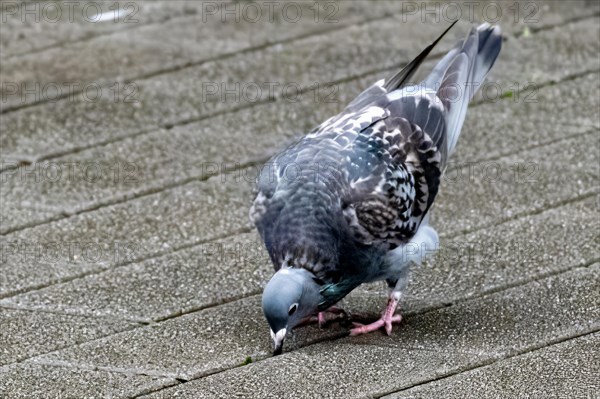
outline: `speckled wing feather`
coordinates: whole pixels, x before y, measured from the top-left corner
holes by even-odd
[[[316,210],[320,205],[325,209],[342,208],[344,218],[358,241],[364,244],[380,243],[392,249],[413,236],[437,193],[441,174],[441,162],[445,154],[437,148],[444,145],[444,114],[440,102],[435,103],[435,93],[425,92],[412,96],[400,96],[394,93],[388,95],[383,88],[372,104],[357,112],[344,113],[327,121],[298,142],[276,157],[262,170],[258,193],[250,215],[267,243],[281,237],[269,237],[269,230],[274,231],[272,223],[281,218],[283,209],[290,211],[295,202],[297,209],[307,211],[301,205],[310,202],[310,210]],[[299,214],[297,219],[289,219],[290,224],[311,218],[305,214]],[[286,200],[278,205],[277,193]]]
[[[354,229],[356,238],[364,244],[383,243],[390,249],[408,241],[415,233],[437,194],[445,155],[445,130],[444,109],[434,92],[423,91],[411,96],[401,95],[394,93],[381,95],[361,114],[364,121],[357,123],[354,117],[342,117],[330,124],[321,127],[312,134],[324,140],[328,139],[339,144],[341,153],[340,170],[347,184],[342,197],[342,210],[347,223]]]

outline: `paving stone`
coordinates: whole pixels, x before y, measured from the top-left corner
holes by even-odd
[[[17,362],[30,357],[49,352],[62,348],[108,335],[135,327],[137,324],[113,318],[91,318],[87,317],[0,308],[0,361],[0,365]]]
[[[201,5],[184,1],[120,2],[102,2],[86,0],[70,3],[51,1],[41,1],[34,4],[23,5],[23,2],[5,2],[2,6],[2,37],[0,41],[4,60],[16,56],[34,52],[39,52],[51,47],[62,46],[73,42],[90,40],[99,35],[107,35],[125,30],[135,29],[140,26],[162,22],[175,17],[198,13]],[[123,11],[119,14],[115,4],[119,5]]]
[[[437,220],[452,224],[452,232],[468,231],[503,220],[513,218],[517,215],[543,208],[578,197],[598,192],[599,171],[596,167],[598,146],[597,130],[592,132],[519,153],[512,156],[466,166],[446,175],[432,212],[433,223],[437,225]]]
[[[212,375],[152,394],[152,398],[249,397],[320,397],[361,397],[382,395],[481,365],[491,361],[522,353],[548,344],[595,331],[599,328],[598,297],[595,293],[600,289],[600,267],[593,266],[531,283],[495,294],[432,312],[406,317],[399,330],[389,337],[382,334],[373,334],[319,343],[272,358]],[[113,364],[133,362],[134,355],[141,362],[151,363],[143,356],[123,346],[119,360],[114,357],[115,349],[93,343],[71,351],[64,351],[46,357],[61,357],[78,362],[104,362],[109,353]],[[197,368],[199,362],[198,353],[195,362]]]
[[[600,129],[600,124],[594,110],[600,105],[600,95],[596,96],[592,93],[600,93],[599,75],[595,72],[582,77],[547,86],[519,97],[486,103],[469,109],[456,152],[451,160],[449,168],[453,168],[469,162],[475,162],[513,153],[519,150],[540,145],[567,137]],[[583,102],[578,99],[587,98]]]
[[[2,297],[25,289],[69,279],[82,274],[105,269],[121,264],[169,252],[174,248],[210,240],[251,228],[248,213],[252,196],[251,184],[242,178],[218,176],[205,182],[197,182],[137,199],[133,201],[99,209],[95,212],[78,215],[52,223],[0,237],[0,246],[3,261],[0,265],[0,289]]]
[[[187,312],[260,292],[274,270],[257,232],[254,232],[203,244],[171,254],[116,269],[109,272],[90,276],[5,300],[1,304],[37,309],[58,309],[62,312],[99,315],[110,315],[147,322]]]
[[[317,83],[322,84],[405,63],[440,33],[439,25],[427,20],[423,22],[418,18],[402,21],[402,16],[394,16],[384,20],[353,26],[322,36],[313,36],[252,52],[245,53],[146,79],[135,79],[136,102],[114,101],[115,88],[106,88],[97,100],[76,98],[42,105],[5,114],[0,125],[5,134],[2,141],[2,161],[5,167],[21,160],[33,162],[42,156],[58,155],[68,151],[133,135],[160,126],[167,126],[187,120],[204,117],[239,106],[255,104],[259,100],[268,101],[271,97],[265,84],[271,82],[280,84],[274,92],[282,96],[294,98],[295,88],[308,88]],[[540,43],[535,49],[551,52],[560,68],[552,67],[557,79],[575,71],[590,70],[589,63],[595,67],[596,45],[584,39],[582,49],[590,54],[580,54],[575,64],[572,57],[563,57],[551,51],[552,45],[566,47],[563,43],[577,41],[582,34],[588,39],[590,29],[597,29],[597,23],[588,20],[577,23],[586,27],[567,35],[551,29],[555,36],[548,45]],[[240,87],[253,83],[263,88],[258,99]],[[454,34],[462,35],[470,24],[464,23]],[[439,48],[440,54],[451,45],[449,39]],[[233,88],[237,95],[225,97],[226,89]],[[214,83],[219,87],[217,95],[209,95]],[[84,122],[90,128],[83,130],[79,128]],[[398,48],[397,52],[390,53],[389,48]],[[294,88],[283,89],[289,84],[293,84]],[[357,47],[356,43],[368,43]]]
[[[118,369],[135,369],[137,373],[187,379],[241,365],[249,358],[254,359],[264,357],[272,350],[268,328],[260,307],[260,297],[253,296],[216,307],[185,315],[156,324],[134,330],[127,334],[116,334],[88,345],[82,345],[34,359],[36,363],[47,363],[68,365],[82,367],[110,367]],[[344,333],[339,329],[320,330],[315,326],[308,326],[289,339],[289,347],[293,348],[330,337],[337,337]]]
[[[600,364],[593,354],[600,343],[600,334],[596,333],[547,347],[471,371],[467,371],[457,375],[384,397],[388,399],[409,399],[442,397],[452,399],[472,396],[490,398],[522,397],[567,398],[592,398],[600,389],[597,376],[600,371]]]
[[[368,79],[359,79],[339,86],[339,101],[332,103],[320,96],[316,101],[313,94],[305,94],[300,102],[282,101],[250,108],[231,115],[227,114],[196,123],[180,126],[168,131],[160,130],[19,169],[4,172],[1,176],[3,206],[1,210],[4,229],[59,217],[63,214],[96,206],[113,198],[123,198],[154,190],[192,178],[202,178],[224,164],[231,167],[265,158],[337,111],[358,92],[380,76],[373,75]],[[544,88],[529,97],[507,99],[472,107],[453,163],[470,162],[511,153],[516,150],[600,127],[594,117],[600,96],[589,96],[590,87],[600,90],[597,75],[591,74],[575,80]],[[541,42],[549,46],[557,42],[555,31],[538,33]],[[519,69],[521,58],[507,56],[505,68],[511,70]],[[506,52],[511,55],[514,40],[507,43]],[[581,105],[577,98],[587,95],[590,100]],[[547,77],[553,73],[547,71],[542,74]],[[579,27],[582,35],[588,31]],[[217,128],[223,134],[213,134]]]
[[[307,35],[330,31],[359,22],[375,18],[380,18],[391,12],[401,12],[401,5],[388,1],[373,4],[365,1],[355,3],[323,1],[319,2],[281,2],[271,4],[271,12],[265,3],[257,2],[251,7],[235,2],[222,3],[190,2],[173,6],[188,17],[169,19],[159,24],[153,24],[97,37],[81,42],[69,43],[41,52],[11,58],[2,63],[2,81],[17,84],[2,104],[5,110],[36,102],[54,98],[56,89],[42,90],[52,84],[60,87],[63,93],[70,89],[66,84],[79,83],[79,91],[89,84],[112,84],[172,70],[237,52],[258,49],[269,44]],[[123,19],[136,8],[140,9],[140,23],[149,19],[153,7],[142,8],[143,1],[139,7],[136,2],[126,8]],[[37,98],[33,94],[27,95],[26,87],[31,90],[36,84],[40,85]],[[117,91],[123,96],[130,91]],[[128,25],[124,22],[111,25]]]
[[[179,383],[175,380],[166,378],[100,371],[81,370],[65,367],[58,367],[25,363],[0,368],[0,392],[4,397],[13,399],[46,398],[97,398],[130,397]]]

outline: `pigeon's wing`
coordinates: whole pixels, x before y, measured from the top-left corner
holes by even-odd
[[[386,80],[380,81],[363,92],[340,113],[321,124],[299,142],[275,158],[260,175],[259,190],[251,211],[251,217],[261,233],[269,222],[268,214],[277,215],[284,202],[275,203],[272,199],[278,191],[286,166],[295,163],[303,164],[302,159],[333,161],[337,165],[337,179],[331,179],[318,190],[332,191],[330,198],[341,199],[345,219],[354,231],[357,238],[364,243],[382,242],[394,246],[406,242],[414,235],[436,196],[442,171],[459,135],[467,104],[473,94],[461,95],[457,88],[466,87],[474,79],[480,85],[500,51],[501,39],[499,29],[484,24],[470,32],[466,40],[461,42],[440,61],[430,76],[418,86],[408,86],[408,80],[434,45],[428,47],[401,71]],[[321,204],[325,210],[332,204]]]
[[[338,183],[347,180],[346,166],[343,161],[346,157],[345,153],[361,132],[377,121],[387,116],[386,110],[382,107],[370,106],[357,112],[341,114],[325,122],[303,138],[269,160],[263,167],[259,175],[255,199],[250,210],[250,219],[256,225],[264,240],[270,237],[265,237],[264,232],[272,221],[276,219],[285,204],[281,197],[296,191],[303,191],[306,195],[305,200],[309,200],[308,196],[314,195],[313,191],[322,189],[326,186],[330,188]],[[322,204],[316,199],[311,197],[314,206],[320,205],[327,206],[332,204]],[[301,172],[311,174],[305,179],[297,175]],[[340,189],[336,195],[341,197],[341,192],[348,191]],[[305,186],[297,184],[302,181],[306,182]],[[319,175],[317,179],[315,174]]]
[[[460,42],[439,62],[426,80],[417,86],[407,86],[407,81],[436,42],[428,47],[404,69],[386,81],[379,82],[359,96],[351,105],[357,106],[364,105],[372,109],[382,109],[385,116],[360,131],[359,135],[345,150],[348,161],[350,187],[345,202],[344,214],[348,223],[356,230],[356,235],[365,243],[380,241],[394,246],[404,243],[415,234],[437,194],[441,176],[449,155],[454,150],[463,123],[468,102],[491,68],[500,50],[502,40],[499,28],[485,24],[472,29],[465,40]],[[330,122],[338,129],[345,119],[353,119],[345,114]],[[329,130],[329,126],[320,126],[319,131],[325,132]]]
[[[375,132],[373,124],[385,119],[384,125],[378,124],[375,129],[389,130],[388,138],[395,140],[392,136],[402,136],[399,128],[410,129],[405,126],[400,126],[401,121],[390,117],[400,116],[393,112],[399,108],[397,103],[392,107],[388,107],[393,100],[390,93],[398,93],[407,85],[409,80],[435,46],[454,25],[456,20],[432,43],[400,71],[385,79],[380,80],[357,96],[341,113],[330,118],[310,132],[307,137],[272,159],[261,171],[257,187],[256,196],[250,211],[250,217],[263,237],[264,224],[268,222],[267,212],[278,214],[278,209],[270,209],[273,205],[272,197],[276,192],[280,182],[282,173],[286,166],[295,162],[300,153],[293,150],[309,141],[329,140],[329,148],[337,150],[345,146],[347,153],[346,158],[353,160],[354,148],[351,144],[362,145],[360,140]],[[351,181],[357,188],[349,197],[360,197],[363,193],[358,188],[372,187],[375,182],[381,183],[381,177],[376,173],[383,173],[382,165],[378,165],[375,174],[359,176],[361,185],[358,180]],[[399,184],[405,173],[414,167],[409,163],[405,166],[406,172],[399,164],[395,166],[394,160],[385,173],[391,173],[389,184]],[[399,190],[405,189],[409,193],[424,184],[417,182],[403,186],[399,186]],[[362,165],[362,159],[354,159],[347,167],[365,166],[368,174],[370,165]],[[392,155],[396,161],[410,154],[400,155],[404,149],[396,149]],[[405,109],[406,113],[410,113],[415,105],[411,103]],[[360,136],[359,142],[354,140]],[[411,200],[410,195],[406,200]],[[367,218],[367,213],[362,214]],[[349,173],[354,176],[354,172]]]
[[[384,116],[359,131],[354,141],[348,144],[344,150],[345,160],[344,166],[347,171],[348,189],[343,200],[344,217],[358,239],[365,244],[380,242],[387,244],[392,248],[408,241],[415,233],[437,194],[446,153],[444,108],[434,92],[424,91],[411,96],[397,91],[381,97],[377,103]]]
[[[437,194],[444,161],[446,157],[444,107],[433,91],[422,91],[409,96],[404,91],[397,90],[391,93],[379,95],[373,103],[356,112],[342,114],[325,122],[297,143],[275,157],[263,168],[258,184],[258,193],[251,209],[250,215],[264,239],[270,239],[263,234],[271,217],[279,213],[277,201],[271,200],[282,184],[285,167],[302,163],[301,157],[308,152],[314,157],[317,151],[335,153],[330,163],[319,165],[324,179],[343,180],[339,191],[344,217],[357,239],[364,244],[383,243],[392,248],[409,240],[415,233]]]

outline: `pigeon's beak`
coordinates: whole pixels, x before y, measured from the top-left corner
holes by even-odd
[[[287,331],[285,327],[275,333],[271,330],[271,336],[273,340],[274,344],[274,349],[273,356],[276,356],[282,353],[283,344],[285,336]]]

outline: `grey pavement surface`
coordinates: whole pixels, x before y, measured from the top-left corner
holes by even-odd
[[[270,12],[265,2],[157,1],[129,2],[74,1],[71,19],[66,3],[52,2],[0,2],[0,398],[388,397],[393,398],[594,398],[598,393],[600,309],[600,116],[600,5],[594,1],[453,2],[279,1]],[[380,332],[348,338],[348,320],[298,329],[289,336],[283,355],[272,358],[268,328],[260,309],[260,294],[273,268],[247,216],[258,166],[315,125],[337,112],[363,88],[407,63],[459,13],[462,20],[423,66],[426,71],[475,22],[500,22],[506,41],[484,91],[471,104],[457,151],[447,172],[431,218],[442,239],[439,253],[414,271],[400,308],[405,318],[389,337]],[[388,292],[381,283],[359,287],[341,305],[357,317],[377,318]]]

